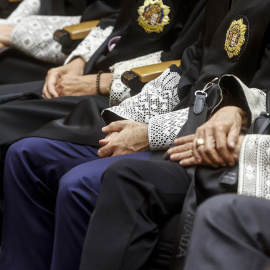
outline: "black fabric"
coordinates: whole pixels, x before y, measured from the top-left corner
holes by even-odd
[[[123,61],[130,58],[130,54],[134,58],[157,51],[169,49],[170,45],[175,41],[177,35],[182,29],[192,10],[191,7],[183,16],[181,12],[182,8],[186,7],[186,1],[183,0],[179,1],[172,1],[168,0],[164,1],[164,4],[171,7],[171,11],[169,14],[171,24],[165,25],[163,32],[159,33],[147,33],[138,23],[138,8],[144,5],[144,0],[133,0],[128,2],[123,2],[123,8],[117,21],[113,32],[110,36],[93,56],[86,66],[85,73],[95,73],[100,70],[108,71],[103,68],[105,66],[110,67],[116,62]],[[107,45],[111,38],[119,35],[122,37],[113,50],[109,53]],[[193,1],[193,8],[197,1]],[[127,12],[128,9],[131,12]]]
[[[0,84],[10,84],[27,82],[32,81],[43,80],[46,76],[48,70],[58,65],[36,59],[25,54],[14,48],[6,48],[0,51],[0,67],[1,71],[0,76]]]
[[[41,3],[40,15],[56,15],[67,16],[82,15],[82,21],[102,19],[99,25],[103,29],[109,26],[113,26],[114,25],[121,6],[122,0],[93,1],[79,0],[74,1],[74,0],[67,1],[63,0],[54,0],[50,1],[46,0],[42,0]],[[21,52],[17,49],[13,48],[8,48],[0,51],[0,67],[2,72],[0,74],[0,84],[8,84],[21,83],[33,81],[42,80],[46,77],[48,70],[59,65],[38,60]]]
[[[171,257],[171,249],[173,242],[173,237],[171,232],[166,233],[166,244],[159,246],[160,250],[154,252],[156,255],[150,263],[149,258],[158,240],[159,235],[165,231],[160,232],[157,224],[163,224],[167,220],[168,216],[179,213],[189,184],[189,180],[183,168],[182,168],[175,163],[162,161],[144,161],[127,159],[124,161],[117,161],[110,166],[106,171],[103,177],[100,193],[88,230],[84,247],[81,263],[80,270],[98,269],[102,270],[109,269],[113,270],[120,269],[127,269],[131,270],[142,269],[168,269]],[[179,218],[177,218],[167,229],[174,231]],[[162,249],[166,249],[165,254],[162,254]],[[129,213],[124,216],[123,213]]]
[[[41,0],[40,15],[66,15],[70,16],[81,15],[87,6],[87,5],[91,4],[94,0],[45,0]]]
[[[21,2],[10,2],[7,0],[0,0],[0,18],[3,18],[4,19],[8,17],[17,7],[20,3]]]

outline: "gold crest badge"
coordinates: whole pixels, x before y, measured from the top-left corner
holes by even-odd
[[[164,26],[169,24],[170,22],[169,14],[170,12],[170,7],[165,5],[164,5],[162,0],[145,0],[144,5],[140,7],[139,7],[138,11],[139,15],[138,21],[139,25],[143,27],[147,33],[157,32],[158,33],[162,32],[164,28]]]
[[[229,58],[231,58],[239,55],[241,51],[241,47],[245,44],[246,39],[245,38],[245,34],[247,30],[247,25],[245,25],[242,18],[238,20],[234,20],[231,24],[227,32],[226,36],[225,45],[225,49],[227,53]]]

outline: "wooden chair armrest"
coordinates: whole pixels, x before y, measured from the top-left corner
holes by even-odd
[[[170,61],[164,62],[157,64],[149,65],[132,69],[129,71],[123,73],[120,80],[132,90],[130,92],[132,96],[139,93],[141,90],[144,84],[150,81],[155,79],[160,75],[170,66],[174,64],[178,66],[180,66],[181,62],[180,60],[173,60],[175,61]]]
[[[96,27],[99,22],[99,20],[92,20],[94,21],[89,21],[83,22],[79,24],[68,26],[64,27],[63,30],[67,31],[69,34],[71,39],[73,40],[84,39],[94,27]]]
[[[62,42],[61,41],[65,39],[76,40],[84,39],[94,27],[96,27],[99,22],[99,20],[95,20],[91,21],[88,21],[80,23],[75,25],[67,26],[60,30],[55,31],[54,36],[54,40],[55,40],[62,44]]]
[[[10,2],[22,2],[22,0],[7,0]]]
[[[131,68],[131,72],[135,73],[139,78],[139,79],[142,83],[146,83],[152,80],[153,80],[162,74],[167,68],[173,64],[180,66],[181,62],[180,60],[175,60],[173,61],[169,61],[156,64],[150,65],[145,66],[132,69]]]

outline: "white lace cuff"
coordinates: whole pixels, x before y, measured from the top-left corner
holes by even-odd
[[[133,68],[160,63],[161,61],[161,55],[162,51],[157,52],[153,53],[143,56],[130,60],[120,62],[113,65],[110,69],[113,74],[113,82],[111,86],[110,95],[110,106],[115,106],[119,104],[125,99],[129,97],[130,97],[130,88],[123,84],[121,80],[121,77],[124,72],[128,71]]]
[[[6,20],[0,20],[0,24],[5,24],[9,25],[14,26],[18,25],[21,21],[28,17],[28,16],[35,15],[39,14],[40,10],[40,0],[24,0],[23,2],[18,5],[18,6]]]
[[[99,27],[95,27],[88,35],[77,47],[69,56],[66,60],[65,63],[66,64],[70,62],[74,59],[80,57],[86,62],[88,62],[89,61],[91,57],[113,31],[113,26],[106,27],[108,28],[103,29]]]
[[[246,135],[244,139],[242,144],[239,162],[239,172],[238,189],[238,193],[243,195],[254,196],[263,198],[270,199],[270,135]]]
[[[149,123],[148,130],[148,136],[151,150],[165,150],[172,146],[174,141],[178,134],[181,129],[186,122],[188,118],[189,108],[184,109],[158,116],[151,118]]]
[[[127,119],[133,120],[139,122],[148,124],[150,119],[158,115],[167,113],[171,111],[179,102],[177,90],[178,84],[180,79],[180,75],[176,66],[173,66],[174,72],[169,68],[162,73],[159,77],[145,85],[142,90],[138,95],[128,98],[122,102],[119,106],[115,106],[111,108],[104,110],[107,116],[109,114],[114,114],[122,118]]]
[[[53,40],[53,34],[56,30],[61,29],[66,26],[79,23],[81,16],[30,16],[24,20],[14,28],[11,39],[11,46],[16,48],[22,51],[26,54],[41,60],[48,62],[59,64],[63,64],[67,56],[61,52],[61,45],[57,42]]]

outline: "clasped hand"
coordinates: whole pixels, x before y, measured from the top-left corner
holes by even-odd
[[[99,157],[103,158],[107,157],[133,153],[140,152],[148,151],[150,148],[148,138],[148,125],[139,123],[131,120],[125,120],[113,122],[107,126],[102,129],[103,132],[110,134],[106,138],[99,141],[102,146],[98,152]]]
[[[247,130],[249,124],[249,120],[247,114],[237,107],[229,106],[221,109],[213,115],[211,119],[197,129],[195,134],[179,138],[174,141],[175,146],[168,150],[168,153],[172,161],[178,161],[183,166],[189,166],[201,164],[202,165],[207,165],[216,168],[223,166],[233,166],[238,160],[241,146],[244,136],[240,136],[241,130]],[[202,139],[204,143],[198,147],[197,143],[198,139]]]

